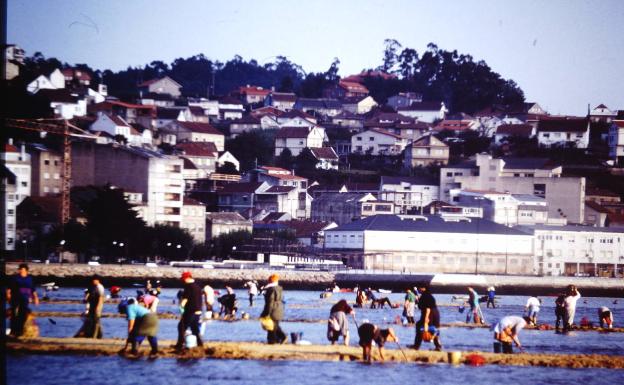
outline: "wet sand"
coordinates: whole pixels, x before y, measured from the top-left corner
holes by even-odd
[[[174,341],[160,341],[161,351],[159,357],[186,359],[210,358],[215,359],[264,360],[334,361],[356,361],[361,359],[361,349],[355,347],[323,345],[273,345],[245,342],[207,342],[203,349],[195,348],[183,353],[176,353],[172,347]],[[124,339],[103,339],[99,340],[79,338],[37,338],[32,339],[8,340],[6,346],[7,351],[14,354],[46,354],[100,356],[116,356],[125,343]],[[486,365],[538,366],[549,367],[584,368],[592,367],[601,368],[624,369],[624,356],[590,355],[524,354],[509,355],[478,352],[462,352],[460,363],[468,363],[467,355],[477,354],[483,358]],[[387,362],[448,363],[448,352],[418,351],[404,347],[402,352],[397,349],[386,349],[384,354]],[[143,346],[139,356],[148,356],[148,347]],[[377,349],[374,349],[374,358],[379,359]],[[126,356],[135,360],[137,356]],[[394,344],[391,343],[387,346],[392,348]]]

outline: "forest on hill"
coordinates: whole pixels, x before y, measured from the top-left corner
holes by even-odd
[[[363,68],[363,71],[370,70],[380,71],[394,76],[364,78],[363,82],[377,102],[384,103],[388,97],[397,93],[410,91],[421,93],[424,101],[444,101],[451,112],[460,112],[472,113],[493,104],[509,105],[524,102],[524,93],[513,80],[505,79],[489,67],[485,61],[475,59],[470,55],[442,49],[431,42],[423,53],[403,46],[396,40],[386,39],[380,65],[373,68]],[[272,63],[260,64],[254,59],[246,60],[237,55],[224,63],[207,57],[203,53],[186,58],[179,58],[170,63],[154,61],[141,67],[129,67],[122,71],[95,70],[84,64],[73,65],[92,74],[95,84],[102,83],[108,85],[109,94],[128,100],[137,96],[137,85],[146,80],[166,76],[171,77],[183,86],[182,93],[188,97],[216,97],[227,94],[240,86],[249,85],[262,86],[284,92],[294,92],[301,97],[321,97],[324,88],[339,81],[340,58],[335,58],[325,72],[306,72],[301,65],[291,62],[286,56],[277,56]],[[39,52],[26,59],[21,78],[28,79],[54,68],[62,68],[70,66],[55,58],[46,58]]]

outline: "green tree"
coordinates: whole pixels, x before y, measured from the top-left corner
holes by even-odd
[[[241,250],[243,246],[252,242],[252,233],[243,230],[221,234],[210,241],[212,246],[213,253],[216,258],[221,260],[231,258],[236,252],[236,250]]]
[[[280,167],[289,170],[293,168],[294,160],[291,150],[288,148],[284,148],[280,154],[276,157],[275,163],[277,167]]]
[[[236,167],[236,165],[231,162],[227,161],[224,164],[217,167],[217,171],[218,173],[229,174],[237,174],[239,173]]]
[[[275,130],[265,130],[261,131],[255,131],[242,133],[235,138],[226,140],[225,147],[240,163],[240,171],[243,172],[253,169],[257,165],[270,164],[273,159]]]
[[[295,160],[297,174],[305,176],[309,175],[315,171],[318,161],[310,149],[306,147],[300,153]]]

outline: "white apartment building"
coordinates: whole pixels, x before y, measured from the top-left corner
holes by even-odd
[[[181,227],[190,233],[196,243],[203,244],[206,239],[206,209],[204,204],[189,198],[183,198]]]
[[[453,166],[442,167],[440,173],[440,200],[448,202],[452,201],[451,190],[468,190],[502,192],[531,195],[544,198],[548,205],[548,216],[550,220],[565,220],[569,223],[582,223],[584,219],[585,178],[569,177],[562,177],[562,167],[551,164],[547,159],[527,158],[495,158],[487,154],[478,154],[475,161]]]
[[[17,178],[3,163],[0,167],[1,184],[0,186],[2,197],[0,201],[2,205],[0,212],[2,216],[1,225],[2,230],[1,243],[2,241],[1,249],[7,251],[15,250],[16,236],[16,200]]]
[[[518,228],[534,236],[535,269],[539,275],[597,276],[611,277],[624,275],[624,228],[603,228],[579,226],[550,226],[539,225],[522,228]]]
[[[351,138],[351,151],[354,153],[359,153],[363,154],[368,153],[372,155],[398,155],[404,150],[408,143],[407,139],[400,136],[381,129],[377,129],[373,128],[357,134],[354,134]]]
[[[439,195],[439,187],[437,183],[429,178],[421,177],[400,177],[382,176],[379,189],[379,200],[391,202],[394,204],[394,214],[422,214],[423,207],[438,199]]]
[[[24,144],[21,145],[19,149],[14,145],[11,138],[8,143],[4,145],[4,150],[0,155],[0,159],[9,170],[15,175],[16,179],[15,204],[18,205],[27,197],[31,195],[31,156],[27,152]]]
[[[484,219],[470,218],[446,218],[431,215],[420,216],[375,215],[325,231],[326,250],[335,251],[347,258],[349,266],[356,268],[423,272],[517,274],[534,274],[534,267],[532,235]]]

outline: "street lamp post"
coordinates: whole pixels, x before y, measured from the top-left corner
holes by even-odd
[[[66,242],[63,238],[59,243],[59,263],[62,264],[63,262],[63,258],[64,246]]]
[[[24,252],[24,262],[28,261],[27,260],[27,249],[28,241],[26,239],[22,239],[23,248]]]

